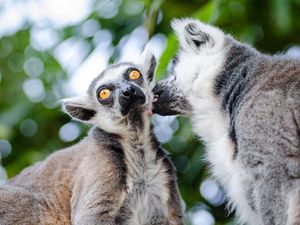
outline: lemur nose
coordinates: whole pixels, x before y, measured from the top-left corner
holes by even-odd
[[[125,90],[122,91],[123,96],[127,98],[134,96],[136,93],[136,91],[134,87],[132,86],[129,87]]]
[[[164,92],[163,87],[156,85],[153,89],[152,91],[153,93],[156,97],[160,97],[163,93]]]

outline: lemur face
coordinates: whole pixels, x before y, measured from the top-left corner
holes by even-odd
[[[108,68],[97,78],[93,82],[90,86],[89,91],[90,96],[93,97],[100,111],[108,111],[112,114],[120,118],[125,117],[134,110],[137,110],[137,108],[144,108],[145,110],[150,106],[151,102],[149,93],[146,93],[149,88],[149,82],[147,78],[143,76],[143,74],[140,70],[139,66],[129,63],[124,64],[119,64]]]
[[[220,51],[223,55],[224,44],[225,42],[224,33],[217,28],[211,26],[203,23],[197,20],[189,19],[183,19],[181,20],[173,20],[172,25],[180,44],[179,50],[171,62],[168,74],[168,77],[160,81],[153,90],[157,100],[153,105],[153,112],[162,115],[187,114],[191,111],[191,106],[190,102],[191,95],[197,95],[201,98],[205,96],[199,96],[199,87],[206,85],[202,83],[200,86],[201,77],[208,76],[212,73],[211,68],[220,63],[217,61]],[[209,78],[205,80],[209,81]]]
[[[136,64],[132,63],[122,63],[110,66],[105,70],[96,78],[92,82],[88,90],[87,95],[64,100],[63,103],[64,111],[66,112],[75,119],[84,122],[94,124],[108,132],[117,132],[123,129],[128,123],[128,119],[131,113],[146,113],[151,111],[153,95],[151,91],[154,85],[153,80],[156,64],[155,57],[149,53],[144,53],[141,62]]]

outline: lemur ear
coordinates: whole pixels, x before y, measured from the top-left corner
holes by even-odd
[[[93,107],[89,100],[88,96],[78,96],[80,97],[75,97],[62,100],[63,106],[63,111],[70,115],[73,118],[80,121],[84,122],[88,122],[96,115],[96,111]]]
[[[155,55],[149,50],[147,49],[146,48],[142,54],[140,63],[144,69],[144,70],[146,73],[147,78],[149,82],[153,81],[154,76],[157,64],[156,58]]]
[[[175,19],[171,21],[171,25],[177,36],[179,40],[181,48],[186,51],[190,51],[199,52],[205,49],[207,50],[211,49],[212,50],[220,47],[224,42],[225,36],[223,32],[217,28],[207,24],[205,24],[198,20],[194,19]]]

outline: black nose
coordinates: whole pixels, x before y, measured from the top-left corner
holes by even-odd
[[[163,95],[164,89],[164,88],[165,87],[161,86],[156,85],[153,89],[152,91],[154,95],[155,95],[159,98]]]
[[[123,115],[127,115],[129,111],[133,110],[134,109],[138,106],[144,104],[146,100],[146,97],[142,90],[137,86],[133,84],[125,83],[124,82],[121,86],[120,94],[119,98],[119,102],[121,107],[121,111]]]
[[[178,114],[174,108],[175,105],[176,107],[177,98],[178,97],[171,93],[170,92],[170,87],[165,85],[157,84],[153,89],[152,91],[157,101],[153,102],[153,109],[152,107],[153,112],[158,114],[161,115],[176,115]]]
[[[136,87],[132,86],[127,87],[124,91],[123,89],[122,92],[123,97],[128,98],[134,97],[137,93]]]

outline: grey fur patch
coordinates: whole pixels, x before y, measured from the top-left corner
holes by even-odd
[[[216,95],[220,98],[223,109],[229,114],[230,120],[230,126],[229,135],[233,142],[237,144],[236,138],[235,121],[235,117],[240,105],[244,98],[244,97],[249,91],[252,88],[254,79],[254,74],[258,64],[258,61],[256,57],[258,54],[255,50],[245,45],[233,45],[227,53],[227,57],[222,70],[216,78],[214,90]],[[227,37],[227,42],[232,43],[230,42],[234,41]]]

